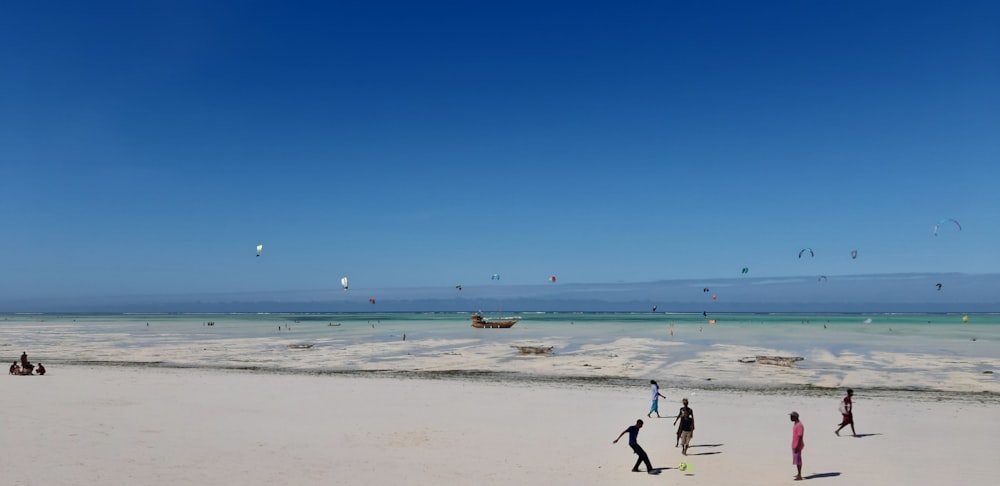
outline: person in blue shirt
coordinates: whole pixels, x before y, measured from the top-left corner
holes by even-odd
[[[643,421],[639,419],[636,424],[626,429],[612,442],[616,444],[621,437],[628,433],[629,435],[629,445],[638,458],[632,469],[633,472],[638,472],[640,463],[644,463],[648,474],[654,474],[656,473],[652,467],[648,455],[637,442],[637,436],[643,425]]]

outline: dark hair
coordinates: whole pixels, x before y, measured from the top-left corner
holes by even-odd
[[[847,393],[849,394],[853,394],[853,389],[849,388],[848,390],[847,388]]]
[[[642,425],[645,423],[640,419],[638,419],[636,423],[636,425]]]
[[[650,383],[653,384],[657,384],[655,380],[650,380]]]

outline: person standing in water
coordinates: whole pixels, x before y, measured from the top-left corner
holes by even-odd
[[[649,413],[647,414],[647,418],[650,418],[652,413],[656,412],[658,418],[662,418],[658,411],[658,398],[662,397],[667,398],[659,392],[658,383],[654,380],[650,380],[651,386],[652,404]]]

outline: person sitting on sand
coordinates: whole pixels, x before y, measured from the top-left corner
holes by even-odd
[[[18,364],[15,360],[10,367],[9,373],[10,375],[14,375],[19,374]]]
[[[46,371],[44,367],[40,362],[37,366],[37,374],[40,375],[44,375]]]

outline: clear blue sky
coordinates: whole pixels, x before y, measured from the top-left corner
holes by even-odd
[[[555,273],[561,283],[638,282],[666,279],[732,277],[747,265],[754,276],[926,272],[1000,272],[1000,4],[993,2],[502,2],[16,2],[0,5],[0,294],[19,297],[241,292],[337,288],[343,274],[360,288],[490,285],[489,276],[500,271],[503,285],[539,283]],[[961,220],[965,230],[932,236],[932,225],[944,216]],[[816,258],[798,260],[802,247],[815,248]],[[265,244],[264,256],[253,257],[257,243]]]

